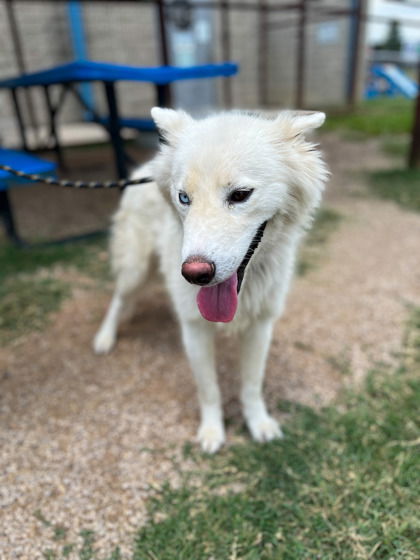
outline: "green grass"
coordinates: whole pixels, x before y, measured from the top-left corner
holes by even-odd
[[[416,211],[420,211],[420,171],[416,170],[401,169],[386,170],[376,171],[369,174],[369,185],[372,192],[377,196],[394,201],[404,207]]]
[[[328,113],[328,117],[324,126],[323,130],[345,131],[352,134],[356,140],[368,137],[384,135],[391,135],[409,133],[411,129],[412,125],[414,109],[413,102],[403,98],[398,97],[394,98],[382,98],[363,102],[351,113]]]
[[[382,141],[382,149],[385,154],[402,160],[406,159],[409,149],[410,138],[408,134],[404,135],[385,136]]]
[[[35,246],[27,248],[18,248],[9,244],[0,245],[0,281],[13,275],[24,273],[28,274],[33,273],[42,268],[47,268],[58,264],[75,267],[81,270],[85,270],[91,275],[102,274],[103,270],[98,266],[97,251],[105,247],[106,241],[106,236],[99,236],[92,239],[88,239],[70,243],[60,244],[54,244],[42,246]]]
[[[0,245],[0,343],[7,343],[15,338],[33,330],[40,330],[47,325],[51,313],[59,309],[63,299],[71,293],[71,287],[68,282],[54,277],[54,267],[58,265],[75,268],[92,277],[103,280],[107,274],[107,261],[98,259],[98,254],[105,244],[104,237],[95,240],[81,241],[77,243],[22,249],[9,245]]]
[[[331,406],[318,413],[308,408],[281,402],[281,408],[292,409],[292,417],[285,427],[286,438],[282,441],[264,445],[249,444],[239,445],[210,461],[211,469],[202,474],[189,474],[182,489],[164,488],[152,503],[150,510],[151,522],[137,534],[134,559],[156,558],[160,560],[200,558],[283,559],[330,559],[399,558],[407,560],[419,557],[420,519],[418,515],[420,500],[419,470],[420,466],[418,405],[420,398],[420,309],[413,314],[407,341],[407,351],[397,372],[377,371],[369,375],[364,392],[347,394],[341,407]]]
[[[284,427],[285,440],[262,445],[247,443],[228,448],[215,457],[204,457],[194,446],[185,445],[185,454],[196,464],[196,469],[183,474],[183,482],[178,489],[165,484],[149,502],[149,522],[138,531],[130,560],[185,560],[198,559],[291,560],[320,559],[325,560],[390,559],[413,560],[419,558],[420,520],[419,514],[420,430],[418,411],[420,397],[420,308],[412,310],[399,366],[394,369],[377,369],[370,374],[362,390],[344,393],[341,402],[318,411],[286,401],[279,402],[279,410],[291,414]],[[66,541],[66,528],[47,521],[38,511],[37,516],[48,533],[52,546],[45,551],[47,558],[65,558],[65,551],[72,550],[75,558],[98,560],[106,557],[95,544],[94,534],[86,530],[81,547]],[[110,558],[121,558],[117,547]]]
[[[327,208],[321,208],[316,215],[313,225],[306,237],[300,252],[297,268],[298,275],[304,275],[317,266],[324,252],[323,247],[331,235],[337,228],[343,217],[334,210]]]
[[[4,343],[31,330],[41,330],[47,323],[48,316],[59,308],[62,301],[70,292],[69,287],[66,283],[53,278],[14,278],[4,282],[0,286],[0,342]]]

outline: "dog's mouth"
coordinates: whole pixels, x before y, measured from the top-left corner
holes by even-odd
[[[238,301],[238,295],[241,288],[246,268],[249,262],[262,239],[267,222],[263,222],[259,227],[240,265],[234,274],[228,279],[213,286],[201,288],[197,296],[197,305],[202,315],[206,320],[214,322],[229,322],[233,320],[237,309]]]

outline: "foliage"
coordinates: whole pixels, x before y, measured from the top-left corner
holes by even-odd
[[[377,50],[381,50],[394,51],[399,52],[402,47],[402,42],[400,28],[400,22],[396,20],[389,21],[388,35],[383,43],[379,44],[375,47]]]

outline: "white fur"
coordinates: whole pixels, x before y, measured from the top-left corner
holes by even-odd
[[[151,254],[156,251],[160,258],[160,265],[180,323],[184,345],[197,383],[201,414],[198,439],[206,452],[216,452],[225,440],[220,394],[216,373],[213,340],[216,326],[229,332],[236,331],[241,339],[241,398],[245,418],[252,435],[257,441],[267,441],[282,435],[279,425],[268,413],[262,395],[263,376],[274,322],[282,312],[294,266],[297,247],[303,231],[309,226],[314,209],[318,206],[328,173],[318,151],[304,139],[304,133],[321,125],[326,117],[323,113],[282,111],[275,120],[240,112],[227,112],[196,121],[184,112],[154,108],[151,114],[169,145],[164,145],[154,160],[134,173],[134,177],[154,176],[156,183],[127,189],[114,219],[111,244],[112,264],[116,279],[116,289],[106,316],[93,342],[96,353],[109,352],[115,342],[119,322],[131,312],[137,289],[145,279]],[[268,220],[262,241],[247,266],[235,317],[230,324],[211,323],[202,318],[195,302],[199,287],[186,282],[181,273],[181,264],[190,256],[199,255],[215,263],[216,275],[211,284],[222,282],[235,272],[245,255],[259,226]],[[230,191],[238,187],[254,189],[246,203],[230,204],[226,201]],[[178,198],[179,191],[185,191],[192,201],[189,206],[182,205]]]

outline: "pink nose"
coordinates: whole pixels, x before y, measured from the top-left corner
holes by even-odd
[[[206,260],[201,257],[196,256],[188,258],[182,265],[182,269],[181,270],[182,274],[187,281],[193,284],[197,284],[203,286],[208,284],[215,277],[215,264]]]

